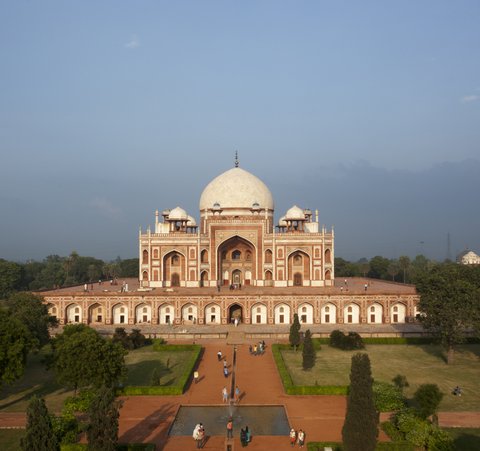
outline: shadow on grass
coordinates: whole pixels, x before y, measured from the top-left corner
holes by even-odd
[[[46,397],[56,392],[62,394],[69,391],[56,383],[53,370],[47,370],[45,366],[42,362],[44,356],[43,352],[35,354],[28,355],[27,364],[23,376],[17,381],[10,385],[4,385],[0,393],[0,411],[25,401],[36,395]]]
[[[458,436],[454,438],[454,444],[455,450],[460,451],[478,451],[480,448],[480,436],[472,433],[466,432],[461,432]]]
[[[172,422],[173,422],[177,407],[174,403],[164,405],[149,415],[144,418],[138,423],[128,430],[123,433],[119,438],[119,442],[134,443],[142,443],[144,442],[155,443],[157,451],[163,450],[168,438],[168,433]]]
[[[126,385],[137,386],[150,385],[153,372],[156,370],[160,379],[161,385],[170,385],[174,382],[176,378],[172,376],[173,372],[172,370],[176,364],[167,367],[164,363],[158,360],[153,359],[151,360],[145,360],[140,362],[127,365],[127,378]],[[170,379],[166,380],[164,379],[170,375]]]

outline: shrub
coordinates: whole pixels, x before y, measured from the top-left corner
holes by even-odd
[[[384,412],[396,411],[402,409],[404,406],[404,400],[400,389],[390,384],[383,382],[374,382],[373,386],[374,400],[377,411]]]
[[[60,416],[52,416],[52,427],[58,443],[62,444],[70,444],[78,442],[79,427],[78,419],[72,414],[65,414],[65,413]]]
[[[441,401],[443,397],[443,394],[440,390],[436,384],[422,384],[417,390],[414,395],[414,400],[419,415],[423,418],[427,418],[436,412]]]
[[[404,434],[401,433],[395,425],[391,421],[381,422],[381,429],[389,436],[391,440],[395,442],[399,442],[404,440]]]
[[[341,330],[334,330],[330,335],[330,346],[345,350],[363,349],[364,345],[363,341],[361,337],[358,333],[354,332],[349,332],[347,336]]]
[[[395,417],[395,423],[400,432],[404,434],[406,440],[418,447],[425,447],[430,432],[431,426],[427,421],[422,419],[415,415],[415,413],[409,409],[398,413]]]
[[[427,441],[427,446],[429,451],[454,451],[454,443],[452,438],[448,432],[444,431],[437,427],[432,427],[431,433]]]
[[[75,396],[71,396],[65,399],[62,411],[63,414],[73,414],[77,412],[87,412],[90,405],[95,396],[95,392],[91,390],[83,390]]]

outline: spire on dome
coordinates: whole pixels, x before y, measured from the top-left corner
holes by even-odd
[[[238,168],[239,166],[238,151],[236,151],[235,154],[235,163],[234,161],[235,168]]]

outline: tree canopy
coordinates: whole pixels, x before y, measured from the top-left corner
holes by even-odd
[[[12,293],[6,301],[6,305],[13,318],[16,318],[26,326],[31,335],[32,343],[35,348],[39,349],[49,342],[50,338],[49,329],[57,325],[57,321],[55,317],[49,315],[48,308],[43,302],[43,297],[27,292]]]
[[[420,318],[425,329],[438,339],[446,349],[448,362],[452,361],[454,354],[454,347],[465,340],[466,336],[479,328],[480,320],[480,268],[473,268],[455,264],[443,264],[436,266],[417,281],[417,290],[420,295],[419,309],[422,313]]]
[[[301,326],[299,320],[298,314],[296,312],[294,315],[294,319],[292,325],[290,326],[289,341],[291,346],[295,348],[295,352],[297,347],[301,342],[300,331]]]
[[[124,358],[127,352],[120,344],[101,337],[97,331],[83,324],[65,326],[63,333],[56,336],[52,341],[52,354],[50,358],[50,365],[54,368],[58,382],[67,387],[77,388],[93,386],[99,387],[103,385],[112,386],[122,379],[126,373]]]
[[[23,375],[25,365],[28,353],[32,346],[31,335],[26,326],[21,321],[14,317],[7,311],[0,309],[0,388],[3,383],[11,383]]]

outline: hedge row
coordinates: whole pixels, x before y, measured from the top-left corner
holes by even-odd
[[[348,386],[298,386],[294,385],[290,374],[286,366],[281,353],[281,350],[291,349],[289,345],[273,344],[272,347],[272,351],[285,392],[290,395],[346,395],[348,392]]]
[[[375,449],[377,451],[414,451],[415,447],[411,443],[405,442],[378,442]],[[335,442],[308,442],[307,447],[308,451],[323,451],[325,447],[331,447],[333,451],[343,451],[343,447],[341,443]]]
[[[117,451],[156,451],[156,444],[117,444]],[[84,451],[88,449],[88,444],[83,444],[77,443],[75,444],[61,445],[61,451]]]
[[[363,343],[366,344],[375,344],[382,345],[380,344],[391,345],[419,345],[436,344],[437,342],[434,338],[430,337],[362,337]],[[319,345],[330,345],[330,338],[326,337],[320,338],[314,338],[313,341]],[[480,344],[480,337],[468,337],[464,340],[466,344]]]
[[[182,352],[191,351],[192,355],[186,365],[186,368],[183,374],[180,378],[177,385],[167,386],[127,386],[118,390],[117,394],[127,396],[152,395],[162,396],[169,395],[181,395],[184,393],[189,382],[194,369],[196,366],[201,354],[202,348],[200,345],[158,345],[159,349],[155,349],[155,342],[154,345],[154,350],[159,351]]]

